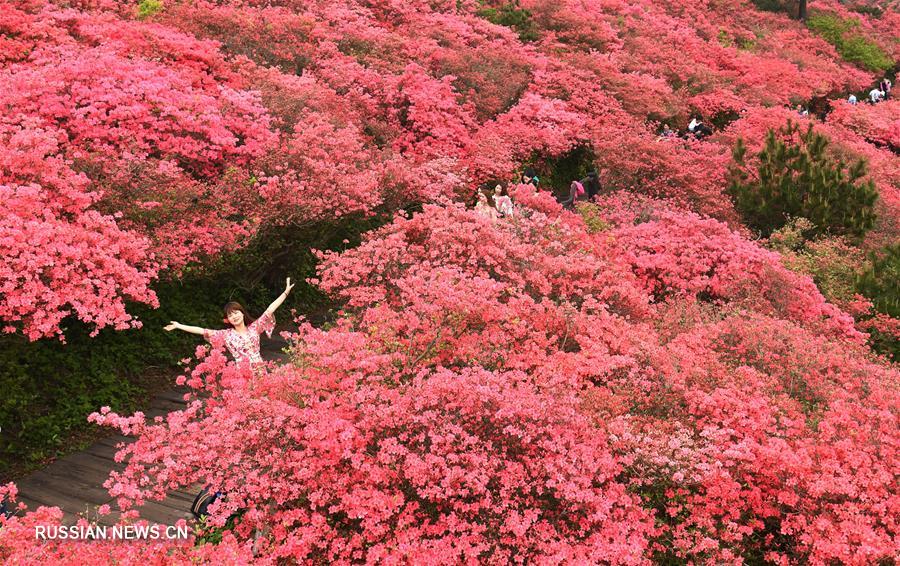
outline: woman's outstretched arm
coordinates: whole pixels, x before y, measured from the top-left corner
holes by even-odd
[[[171,321],[171,323],[163,328],[167,331],[169,331],[177,329],[194,334],[204,335],[208,330],[201,327],[194,326],[184,325],[175,321]]]
[[[269,306],[265,311],[263,316],[268,315],[272,315],[281,305],[284,301],[294,285],[291,282],[289,276],[286,281],[286,286],[284,292],[272,302]]]

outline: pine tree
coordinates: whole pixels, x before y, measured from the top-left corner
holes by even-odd
[[[790,121],[777,131],[770,129],[767,133],[764,147],[757,156],[756,174],[751,174],[746,158],[746,147],[743,140],[739,138],[733,150],[734,162],[730,168],[730,193],[737,209],[744,217],[746,222],[766,236],[784,225],[791,217],[805,217],[815,225],[814,232],[856,236],[861,236],[875,224],[874,204],[877,198],[877,192],[872,181],[866,179],[867,169],[865,161],[861,159],[849,166],[841,159],[834,159],[828,152],[829,138],[813,131],[812,125],[803,133],[797,124]]]
[[[900,317],[900,243],[895,243],[882,249],[880,253],[874,255],[868,268],[859,275],[856,284],[857,290],[862,294],[872,300],[876,310],[887,314],[893,317]]]

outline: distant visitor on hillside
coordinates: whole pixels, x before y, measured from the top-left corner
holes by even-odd
[[[858,103],[858,99],[857,98],[854,94],[850,94],[848,98],[847,102],[852,105],[856,105]]]
[[[598,172],[596,170],[592,170],[587,175],[587,176],[579,181],[586,190],[588,199],[591,199],[595,196],[600,193],[601,189]]]
[[[871,103],[874,104],[879,102],[883,100],[885,96],[884,92],[878,88],[873,88],[869,93],[869,98]]]
[[[892,86],[892,82],[885,76],[879,84],[879,89],[882,91],[884,99],[889,99]]]
[[[572,181],[570,185],[570,189],[568,197],[560,203],[566,208],[574,208],[575,202],[579,200],[584,200],[586,197],[586,191],[583,185],[580,181]]]
[[[492,220],[497,218],[497,211],[490,203],[486,195],[483,191],[479,190],[477,193],[477,199],[474,208],[475,212],[484,217]]]
[[[501,217],[511,217],[514,213],[514,208],[513,203],[506,190],[501,184],[496,184],[492,197],[497,214]]]
[[[165,331],[180,330],[194,334],[202,335],[206,340],[211,342],[218,338],[222,339],[235,360],[239,362],[246,360],[253,364],[264,362],[260,353],[260,342],[259,337],[264,331],[270,339],[275,326],[274,312],[278,309],[287,297],[293,287],[290,278],[287,277],[285,291],[271,303],[260,318],[254,321],[249,316],[246,310],[239,302],[229,302],[224,307],[224,322],[231,325],[230,328],[215,330],[206,329],[201,327],[184,325],[175,321],[164,327]]]
[[[803,117],[807,117],[809,113],[800,103],[796,107],[796,111],[799,116]]]
[[[669,139],[675,137],[676,133],[673,131],[666,122],[663,126],[662,130],[657,138],[657,141],[665,139]]]
[[[532,167],[528,167],[524,170],[522,178],[522,182],[526,184],[531,184],[536,187],[538,187],[539,179],[535,171]]]
[[[688,131],[694,135],[696,139],[702,139],[712,134],[712,130],[708,127],[698,118],[694,118],[688,125]]]

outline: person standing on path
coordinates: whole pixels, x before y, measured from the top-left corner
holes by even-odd
[[[207,341],[222,340],[236,361],[240,362],[245,360],[253,364],[262,363],[259,337],[264,331],[270,339],[275,326],[274,312],[278,309],[287,297],[294,285],[287,277],[286,286],[284,292],[270,304],[261,317],[255,321],[251,320],[246,310],[243,306],[236,302],[229,302],[224,306],[225,322],[232,326],[226,329],[212,330],[194,326],[184,325],[175,321],[164,327],[165,331],[180,330],[194,334],[202,335]]]

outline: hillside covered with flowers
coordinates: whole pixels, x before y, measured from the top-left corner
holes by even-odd
[[[673,563],[886,564],[900,555],[900,391],[894,354],[900,334],[896,270],[900,241],[900,91],[875,104],[863,102],[900,59],[900,14],[887,3],[812,1],[806,22],[795,18],[796,4],[759,0],[521,0],[514,2],[463,0],[141,0],[0,0],[0,193],[7,209],[0,222],[0,321],[5,334],[39,343],[65,341],[69,326],[82,324],[93,334],[141,327],[135,306],[159,307],[156,286],[215,269],[217,257],[251,248],[272,233],[299,234],[348,219],[380,225],[343,250],[318,252],[313,286],[339,304],[325,326],[297,319],[290,333],[290,363],[261,370],[228,361],[221,347],[200,347],[182,381],[196,390],[187,409],[150,422],[103,407],[89,419],[139,438],[120,453],[128,466],[106,483],[127,519],[135,505],[199,483],[224,494],[210,509],[203,535],[185,542],[35,541],[33,525],[61,520],[51,508],[0,520],[0,558],[6,562],[445,563]],[[766,151],[787,124],[800,124],[824,180],[794,177],[825,194],[775,214],[778,225],[762,228],[737,196],[743,186],[767,186]],[[470,209],[477,191],[500,182],[507,187],[517,213],[491,219]],[[554,199],[590,170],[599,171],[602,194],[568,209]],[[832,185],[858,190],[866,211],[842,210]],[[660,135],[663,123],[682,133],[693,118],[710,125],[710,135]],[[521,181],[526,166],[541,175],[537,186]],[[14,501],[16,488],[9,483],[0,493]]]

